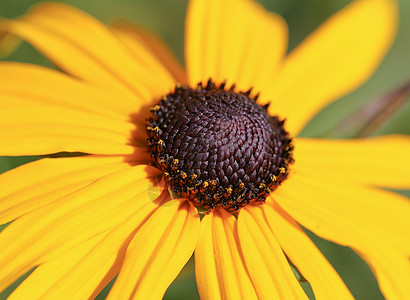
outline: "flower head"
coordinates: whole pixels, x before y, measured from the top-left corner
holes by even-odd
[[[202,207],[212,209],[218,206],[235,212],[246,205],[264,202],[266,198],[288,176],[288,167],[293,161],[292,153],[293,149],[292,141],[278,117],[271,117],[265,108],[258,105],[255,98],[249,98],[250,92],[234,92],[234,85],[227,90],[224,83],[217,85],[209,80],[205,87],[201,82],[195,89],[188,87],[179,87],[162,99],[159,105],[154,105],[152,117],[147,120],[148,148],[154,164],[164,171],[170,188],[181,197],[188,198]]]
[[[352,248],[371,266],[386,297],[400,300],[408,295],[410,283],[409,202],[406,198],[380,188],[410,188],[408,154],[410,146],[408,137],[394,136],[349,140],[323,140],[298,137],[299,132],[321,108],[360,85],[373,73],[392,43],[396,29],[396,3],[392,0],[356,0],[329,19],[287,56],[287,27],[282,18],[266,11],[258,3],[248,0],[190,0],[186,25],[186,72],[154,36],[126,25],[106,26],[84,13],[62,3],[42,3],[17,20],[0,20],[0,29],[29,42],[58,66],[62,72],[28,64],[9,62],[0,62],[0,155],[47,155],[64,152],[89,154],[81,157],[44,158],[0,175],[0,223],[12,223],[0,233],[0,289],[5,288],[30,270],[35,269],[12,294],[10,298],[73,299],[93,298],[118,274],[108,297],[112,299],[159,299],[194,252],[198,287],[202,299],[282,299],[307,298],[288,264],[294,264],[309,282],[317,299],[353,298],[342,280],[304,232],[301,225],[323,238]]]

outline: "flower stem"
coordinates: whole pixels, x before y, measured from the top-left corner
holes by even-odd
[[[410,81],[394,91],[368,102],[355,113],[338,124],[333,132],[338,136],[344,136],[348,135],[352,136],[352,131],[354,137],[367,137],[372,135],[378,129],[396,112],[406,103],[410,95]]]

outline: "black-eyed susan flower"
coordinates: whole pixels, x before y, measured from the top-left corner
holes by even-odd
[[[92,299],[118,274],[108,299],[159,299],[194,252],[198,287],[202,299],[295,299],[307,298],[288,264],[293,263],[310,283],[317,299],[347,299],[353,297],[338,275],[303,231],[301,225],[326,239],[352,248],[370,265],[385,296],[390,299],[404,299],[409,295],[410,280],[409,199],[380,188],[409,188],[409,139],[400,135],[350,140],[323,140],[297,137],[300,130],[321,108],[360,85],[372,74],[391,44],[396,30],[396,3],[392,0],[357,0],[333,16],[286,57],[287,27],[280,17],[264,10],[259,4],[246,0],[192,0],[189,5],[186,26],[186,73],[159,40],[148,33],[125,25],[106,27],[93,18],[67,5],[48,2],[37,6],[18,20],[1,20],[2,30],[29,42],[58,66],[62,72],[28,64],[9,62],[0,62],[0,155],[12,156],[78,152],[90,155],[78,157],[45,158],[11,170],[0,177],[0,223],[12,223],[0,233],[0,288],[4,289],[25,273],[35,269],[12,294],[9,299]]]

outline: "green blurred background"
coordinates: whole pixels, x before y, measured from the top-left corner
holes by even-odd
[[[340,130],[340,123],[351,115],[364,105],[375,99],[395,90],[410,80],[410,0],[400,0],[400,28],[393,47],[376,73],[367,83],[354,92],[327,107],[310,122],[303,132],[303,136],[346,138],[356,136],[355,127],[345,130]],[[68,0],[60,2],[69,3],[91,14],[106,23],[120,19],[124,19],[152,30],[159,34],[171,47],[179,58],[183,62],[183,44],[184,22],[187,0]],[[261,0],[267,9],[278,13],[283,16],[289,25],[290,33],[290,50],[294,48],[298,43],[333,13],[342,8],[351,1],[347,0]],[[357,299],[383,299],[375,279],[367,265],[351,250],[321,239],[310,234],[312,238],[339,273]],[[199,299],[193,274],[194,262],[190,261],[166,293],[165,299]],[[374,132],[375,135],[393,133],[410,134],[410,101],[407,100],[396,113],[395,113]],[[12,18],[21,15],[32,5],[41,1],[33,0],[0,0],[0,17]],[[16,52],[5,60],[28,62],[48,66],[53,65],[27,44],[23,44]],[[13,158],[0,157],[0,173],[36,158],[31,157]],[[0,295],[0,299],[5,299],[15,285]],[[99,298],[103,299],[109,289],[105,289],[101,294]],[[308,284],[304,283],[304,287],[309,290]]]

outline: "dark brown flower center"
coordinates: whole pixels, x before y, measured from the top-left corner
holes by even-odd
[[[258,105],[255,98],[250,97],[250,92],[236,92],[234,87],[227,89],[224,84],[217,85],[210,81],[205,85],[199,84],[197,88],[183,87],[176,87],[174,92],[167,95],[155,106],[151,109],[152,115],[147,121],[148,147],[154,165],[163,170],[174,193],[192,200],[198,206],[210,209],[221,206],[234,212],[245,205],[264,202],[266,198],[288,175],[289,166],[293,161],[292,155],[293,147],[291,139],[283,127],[284,121],[275,116],[270,116],[265,108]]]

